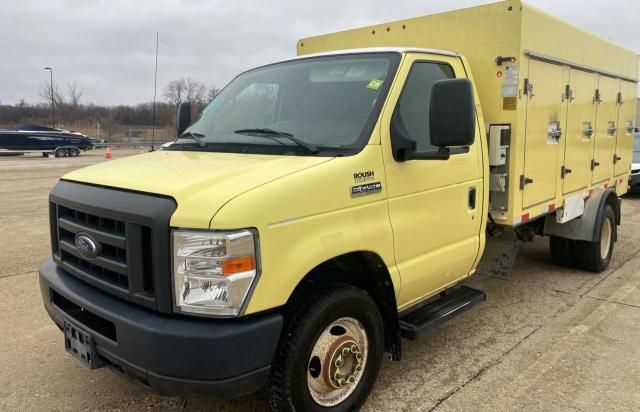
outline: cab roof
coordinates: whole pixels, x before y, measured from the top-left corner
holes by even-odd
[[[392,52],[399,53],[424,53],[455,57],[460,57],[459,53],[446,50],[425,48],[405,47],[372,47],[368,48],[362,48],[346,49],[315,53],[301,55],[283,60],[281,61],[288,61],[314,57],[353,54],[376,53]]]

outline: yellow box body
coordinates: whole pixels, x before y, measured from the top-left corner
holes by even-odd
[[[619,196],[627,191],[632,154],[633,128],[635,124],[636,88],[635,82],[638,75],[638,58],[637,54],[566,23],[517,0],[508,1],[301,39],[297,45],[299,55],[345,49],[386,46],[431,48],[455,51],[465,56],[473,72],[486,126],[509,123],[511,132],[507,164],[502,172],[507,175],[508,186],[503,193],[492,193],[491,213],[498,224],[515,225],[562,207],[566,196],[589,192],[593,188],[606,186],[615,187]],[[556,122],[562,132],[559,139],[549,138],[549,126]],[[497,65],[496,57],[514,57]],[[533,180],[520,188],[520,178]],[[595,131],[588,137],[583,130],[591,128]],[[500,168],[492,168],[492,173],[501,172]],[[525,91],[525,79],[531,90]]]

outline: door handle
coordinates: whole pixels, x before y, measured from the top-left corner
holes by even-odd
[[[468,206],[470,210],[474,210],[476,207],[476,189],[475,187],[471,187],[470,189],[469,187],[468,198]]]
[[[529,184],[533,183],[533,179],[529,178],[524,175],[521,175],[520,178],[520,184],[519,186],[520,190],[524,190],[526,185]]]
[[[613,157],[613,163],[616,164],[618,160],[619,161],[623,159],[622,158],[616,154],[614,154]]]
[[[595,160],[594,158],[591,162],[591,170],[592,170],[596,169],[594,168],[600,165],[600,163],[596,161]]]

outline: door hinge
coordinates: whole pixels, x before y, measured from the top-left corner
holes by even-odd
[[[530,82],[528,78],[525,78],[524,80],[524,84],[523,93],[527,95],[532,95],[533,89],[533,83]]]
[[[614,154],[613,157],[613,164],[614,164],[618,163],[616,162],[623,159],[622,158],[616,154]]]
[[[595,93],[593,100],[594,103],[600,103],[602,102],[601,97],[600,90],[596,88]]]
[[[561,168],[561,177],[563,180],[566,176],[568,174],[572,173],[572,170],[563,165]]]
[[[528,184],[533,183],[533,179],[529,178],[524,175],[520,175],[520,186],[519,184],[520,190],[524,190],[525,186]]]
[[[620,92],[618,92],[616,102],[617,104],[622,105],[623,101],[622,97],[622,93]]]
[[[574,100],[573,95],[573,91],[570,86],[570,84],[565,85],[565,89],[562,100],[563,102],[565,99],[570,102]]]
[[[591,170],[593,171],[595,168],[596,167],[600,165],[600,163],[596,161],[594,160],[596,159],[592,159],[591,162]]]

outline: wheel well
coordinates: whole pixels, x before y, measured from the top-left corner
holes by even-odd
[[[351,252],[331,259],[320,264],[313,269],[299,282],[287,303],[287,307],[296,306],[301,301],[301,297],[314,291],[314,286],[321,282],[338,282],[350,284],[363,290],[368,293],[377,305],[384,323],[385,356],[393,360],[399,360],[401,353],[400,331],[395,293],[392,281],[386,266],[382,260],[377,254],[369,252]]]
[[[621,221],[621,213],[620,202],[617,195],[615,191],[611,190],[607,195],[605,202],[612,207],[615,217],[616,225],[620,225]]]

